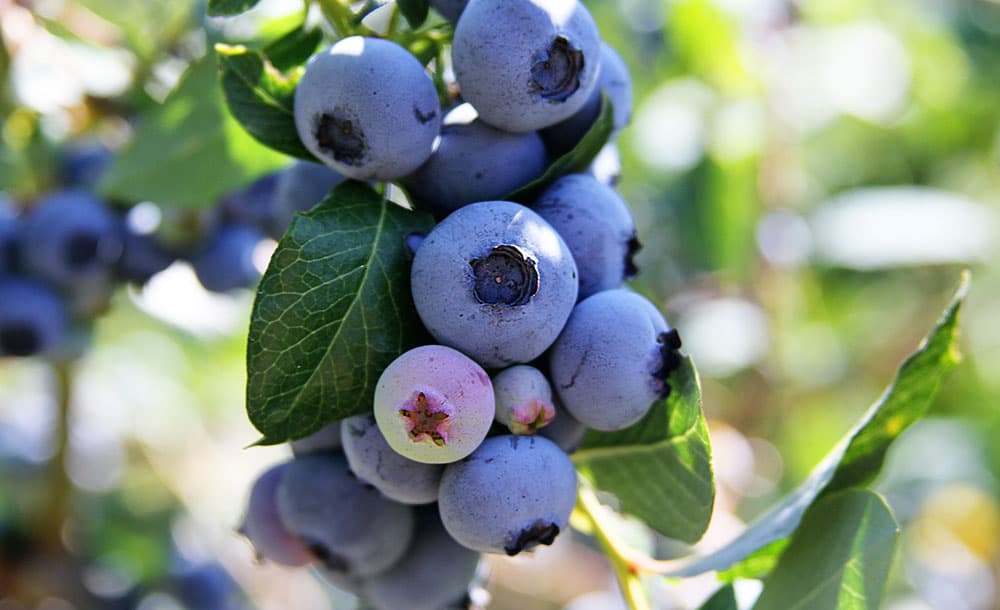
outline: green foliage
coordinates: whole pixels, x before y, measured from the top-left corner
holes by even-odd
[[[877,610],[880,604],[891,565],[898,535],[898,526],[888,507],[880,496],[869,490],[850,489],[825,496],[809,508],[774,570],[765,580],[763,592],[755,605],[754,610]]]
[[[203,208],[211,206],[223,195],[284,164],[282,156],[254,142],[227,113],[219,92],[215,59],[210,55],[191,65],[181,82],[162,105],[146,113],[128,147],[120,153],[99,187],[103,195],[112,199],[128,201],[153,201],[164,207]]]
[[[245,48],[218,44],[216,48],[222,72],[221,85],[231,114],[257,141],[278,151],[307,160],[315,160],[313,156],[301,143],[294,123],[294,96],[296,85],[302,73],[301,69],[293,70],[287,74],[283,74],[273,67],[261,53]]]
[[[749,572],[759,572],[769,557],[774,557],[777,546],[759,555],[753,555],[756,551],[791,535],[810,506],[823,494],[865,484],[878,473],[889,445],[908,427],[925,414],[945,375],[958,361],[958,315],[968,289],[968,276],[964,276],[952,301],[935,327],[918,348],[900,367],[892,384],[868,411],[857,426],[845,436],[814,470],[807,480],[728,545],[709,555],[694,558],[671,574],[675,576],[688,576],[712,570],[724,570],[749,557],[757,565]]]
[[[260,0],[208,0],[208,4],[207,11],[210,16],[227,16],[236,15],[249,10],[257,4]]]
[[[247,409],[251,422],[264,434],[261,444],[274,444],[306,436],[328,423],[371,409],[375,384],[382,370],[402,352],[419,344],[424,334],[412,301],[409,278],[411,255],[404,239],[413,232],[428,232],[433,223],[429,216],[404,210],[360,182],[345,182],[312,211],[296,216],[275,252],[259,287],[251,318],[247,352]]]
[[[640,422],[624,430],[612,432],[589,431],[582,446],[571,456],[580,472],[592,481],[597,488],[615,495],[620,501],[623,510],[634,515],[664,535],[691,543],[699,539],[707,527],[712,511],[715,491],[707,426],[701,408],[701,392],[697,373],[690,358],[685,358],[669,380],[672,390],[667,400],[655,405]]]
[[[318,28],[306,29],[302,24],[266,46],[263,50],[263,54],[274,68],[279,71],[290,70],[302,64],[312,56],[323,39],[323,32]]]
[[[609,98],[604,94],[598,117],[578,144],[571,150],[551,163],[542,176],[508,195],[503,199],[526,204],[530,204],[553,182],[564,175],[586,171],[601,150],[609,140],[614,129],[612,104]]]
[[[397,4],[398,8],[412,28],[415,29],[421,26],[427,18],[429,11],[429,2],[426,0],[397,0]]]

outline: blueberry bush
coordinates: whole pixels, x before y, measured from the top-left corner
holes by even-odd
[[[970,550],[976,535],[954,524],[985,523],[981,537],[1000,539],[1000,512],[994,503],[915,507],[883,480],[898,481],[891,465],[895,442],[942,413],[941,389],[959,360],[960,318],[980,252],[948,258],[946,247],[926,238],[912,258],[878,249],[886,244],[900,248],[896,232],[929,235],[918,210],[945,204],[929,184],[955,184],[974,151],[993,150],[972,124],[997,124],[997,111],[972,104],[948,129],[940,109],[963,100],[948,98],[914,59],[914,94],[922,102],[895,126],[839,125],[793,145],[781,119],[821,122],[817,108],[767,108],[732,28],[754,22],[711,0],[653,3],[596,0],[310,0],[291,11],[269,14],[269,0],[210,0],[173,14],[158,2],[132,13],[103,0],[85,0],[86,14],[122,29],[135,62],[132,88],[89,100],[80,134],[21,106],[17,94],[0,98],[7,115],[0,161],[0,382],[5,364],[35,359],[55,373],[52,465],[28,500],[0,498],[0,603],[43,603],[30,564],[57,556],[84,586],[56,591],[82,607],[144,607],[160,593],[188,609],[253,608],[265,595],[255,590],[254,577],[186,551],[177,504],[198,505],[173,482],[176,497],[165,510],[132,524],[118,505],[137,502],[127,489],[82,518],[69,459],[77,372],[101,343],[101,322],[122,309],[120,295],[152,295],[156,279],[186,268],[209,294],[248,301],[236,357],[245,363],[245,413],[256,434],[248,456],[280,447],[285,457],[262,468],[243,496],[240,533],[259,566],[283,566],[282,579],[307,573],[337,591],[334,602],[379,610],[522,607],[517,596],[490,600],[498,566],[527,566],[554,587],[573,576],[560,565],[541,562],[570,538],[597,553],[615,579],[613,595],[587,607],[753,609],[884,608],[898,591],[906,540],[940,539],[940,522]],[[773,485],[740,508],[747,525],[723,532],[739,460],[794,463],[778,488]],[[845,17],[814,2],[775,2],[753,31],[764,40],[769,27],[787,34],[792,46],[801,23],[836,23]],[[877,122],[870,97],[845,89],[826,93],[842,114]],[[862,209],[904,196],[916,207],[855,217],[840,251],[826,232]],[[915,271],[889,288],[861,275],[882,256]],[[774,361],[746,355],[747,326],[772,326]],[[968,75],[995,59],[986,34],[967,32]],[[891,63],[895,47],[871,30],[831,33],[873,46],[868,51]],[[133,565],[124,594],[93,575],[108,563]],[[842,193],[806,222],[794,207],[817,192]],[[756,444],[734,459],[728,426],[754,431]],[[990,395],[963,367],[957,399]],[[918,342],[914,323],[953,294]],[[846,346],[869,355],[863,372],[842,362]],[[801,309],[832,303],[828,321],[802,320]],[[701,586],[695,601],[667,599],[666,589]],[[994,221],[963,201],[947,201],[988,227]],[[983,99],[1000,100],[992,85],[968,76]],[[61,32],[44,11],[26,13],[40,26]],[[19,45],[5,40],[4,76]],[[836,161],[828,167],[812,158],[814,147]],[[990,192],[982,167],[969,181]],[[937,163],[932,152],[946,148],[954,163]],[[947,245],[948,225],[929,223]],[[838,325],[845,337],[813,331]]]

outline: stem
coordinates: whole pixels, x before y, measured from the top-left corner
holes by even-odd
[[[73,378],[74,374],[72,361],[59,360],[52,364],[55,380],[55,392],[58,408],[54,431],[55,451],[48,465],[46,504],[39,523],[39,537],[47,548],[56,551],[62,548],[62,529],[71,515],[72,493],[72,483],[65,468],[68,450]]]
[[[599,518],[600,503],[592,489],[585,484],[580,486],[578,494],[578,507],[591,523],[594,537],[602,548],[609,560],[614,571],[625,600],[630,610],[651,610],[640,577],[640,572],[637,567],[629,558],[621,546]]]

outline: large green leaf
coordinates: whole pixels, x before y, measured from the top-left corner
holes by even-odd
[[[247,408],[250,420],[265,435],[260,444],[274,444],[306,436],[326,424],[371,409],[375,384],[382,370],[403,351],[417,345],[425,337],[411,298],[409,276],[411,254],[404,240],[413,232],[428,232],[433,224],[429,216],[405,210],[382,197],[365,184],[349,181],[337,187],[324,201],[310,211],[296,216],[280,242],[260,283],[252,312],[247,352]]]
[[[711,465],[711,453],[707,426],[701,408],[701,392],[697,373],[690,358],[685,357],[678,369],[671,374],[669,381],[672,391],[667,399],[656,404],[640,422],[624,430],[612,432],[588,431],[582,446],[571,456],[580,472],[592,481],[597,488],[615,495],[621,503],[621,509],[639,518],[664,535],[687,542],[696,542],[704,532],[711,516],[715,490]]]
[[[749,527],[731,543],[710,554],[681,561],[670,574],[674,576],[688,576],[712,570],[725,570],[747,558],[755,566],[737,566],[735,573],[761,573],[781,549],[781,545],[765,548],[792,534],[810,505],[822,494],[867,483],[879,472],[889,445],[907,428],[926,413],[946,374],[958,361],[958,315],[968,289],[968,276],[964,275],[953,299],[932,331],[900,367],[893,382],[857,424],[818,465],[803,484]]]
[[[227,16],[236,15],[249,10],[257,4],[260,0],[208,0],[208,4],[207,11],[210,16]]]
[[[283,74],[270,65],[261,53],[244,47],[219,44],[215,46],[222,71],[221,82],[226,101],[233,116],[251,136],[263,144],[274,149],[303,159],[316,161],[314,157],[302,144],[297,132],[294,119],[294,95],[297,83],[303,72],[302,68]]]
[[[267,60],[276,70],[290,70],[302,64],[312,56],[323,39],[323,34],[320,28],[309,28],[303,23],[283,35],[269,44],[263,49],[263,53]]]
[[[808,509],[774,570],[765,581],[763,592],[755,605],[754,610],[877,610],[882,599],[898,536],[898,526],[888,507],[880,496],[869,490],[852,489],[825,496]]]
[[[542,176],[504,197],[504,200],[530,204],[553,182],[564,175],[586,171],[610,138],[614,129],[614,116],[612,104],[608,95],[603,95],[599,116],[580,141],[574,148],[551,163]]]
[[[100,191],[109,198],[133,202],[148,200],[167,207],[203,208],[213,205],[219,197],[286,163],[286,158],[253,141],[228,114],[218,88],[215,58],[209,54],[190,67],[181,82],[160,107],[145,113],[130,144],[119,154],[99,186]]]

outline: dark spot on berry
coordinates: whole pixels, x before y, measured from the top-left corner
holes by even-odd
[[[679,368],[682,362],[682,357],[678,350],[682,347],[682,342],[677,329],[671,329],[660,334],[656,339],[659,345],[660,359],[658,367],[653,372],[653,377],[662,384],[659,395],[659,399],[665,399],[671,394],[671,388],[668,382],[668,378],[672,372]]]
[[[437,113],[435,110],[431,110],[430,112],[426,113],[421,112],[420,109],[415,106],[414,105],[413,109],[415,117],[420,124],[426,124],[435,118]]]
[[[357,122],[338,110],[331,113],[323,113],[316,118],[314,132],[318,145],[321,150],[332,155],[334,159],[347,165],[355,166],[361,164],[365,156],[367,148],[363,131],[355,124]]]
[[[635,256],[642,247],[642,245],[638,239],[636,234],[633,234],[627,243],[627,250],[624,263],[625,263],[625,277],[626,279],[635,277],[639,270],[634,260]]]
[[[551,545],[560,531],[558,525],[539,520],[527,528],[521,531],[511,543],[505,545],[504,549],[508,556],[512,556],[516,555],[522,551],[531,549],[540,544],[547,545]]]
[[[100,246],[100,238],[92,233],[77,233],[69,237],[64,246],[64,261],[69,268],[79,270],[90,266],[97,260]]]
[[[584,68],[584,56],[582,51],[573,47],[567,38],[563,36],[557,36],[550,45],[548,49],[539,53],[534,59],[531,69],[531,82],[533,87],[544,99],[555,102],[563,102],[580,88],[580,76]]]
[[[41,349],[41,339],[35,328],[28,324],[16,323],[0,327],[0,354],[24,357],[36,354]]]
[[[540,281],[536,261],[514,245],[502,245],[493,248],[486,257],[469,261],[475,277],[473,290],[478,302],[486,304],[502,304],[512,306],[524,305],[538,292]]]

